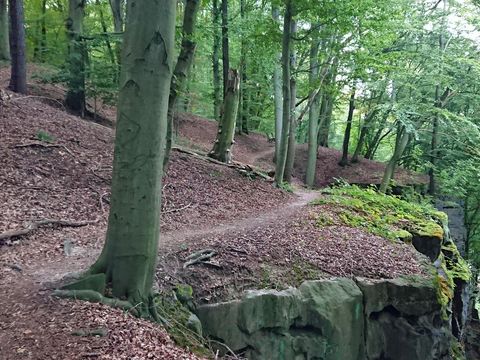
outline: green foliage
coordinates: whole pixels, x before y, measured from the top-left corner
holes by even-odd
[[[47,132],[43,130],[38,130],[36,134],[36,139],[42,142],[48,143],[52,143],[55,141],[55,137]]]
[[[409,242],[414,234],[422,236],[432,236],[443,238],[443,231],[439,223],[445,220],[445,215],[434,209],[429,203],[412,203],[405,201],[398,197],[378,193],[374,188],[363,189],[357,186],[343,185],[342,186],[329,188],[324,191],[325,196],[314,201],[312,205],[332,204],[343,209],[338,218],[347,226],[362,228],[373,234],[392,240],[400,239]],[[317,224],[321,226],[324,221],[318,219]]]

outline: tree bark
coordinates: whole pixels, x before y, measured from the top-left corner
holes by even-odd
[[[306,177],[305,181],[307,186],[312,187],[314,186],[317,163],[318,147],[317,141],[318,125],[318,120],[320,113],[320,101],[322,97],[322,92],[320,91],[315,94],[309,109],[308,147],[308,153],[306,173]],[[318,30],[312,40],[310,51],[310,69],[309,80],[310,88],[312,89],[316,86],[321,86],[318,84],[319,76],[319,63],[318,59],[320,44]],[[313,26],[319,27],[318,24]]]
[[[220,54],[220,46],[221,38],[219,24],[220,26],[220,9],[218,4],[218,0],[212,0],[212,4],[213,34],[213,45],[212,58],[213,76],[214,98],[214,118],[216,121],[220,121],[221,111],[221,82],[219,62]]]
[[[112,286],[112,296],[125,299],[135,307],[142,316],[152,316],[153,301],[151,295],[159,243],[162,184],[162,173],[166,131],[169,90],[172,75],[176,10],[175,2],[170,0],[147,1],[143,0],[129,0],[128,4],[129,8],[123,47],[114,157],[111,204],[106,241],[102,252],[96,263],[90,268],[90,274],[106,274],[106,283]]]
[[[400,159],[403,154],[408,143],[410,138],[410,134],[406,130],[404,126],[399,124],[397,130],[394,152],[385,169],[381,184],[379,190],[382,194],[386,192],[394,175],[395,169]]]
[[[273,77],[274,97],[275,121],[275,150],[274,161],[279,158],[280,145],[282,134],[282,111],[283,113],[282,104],[283,98],[282,100],[281,69],[280,63],[281,57],[281,53],[277,55],[278,59],[275,61]],[[272,7],[272,17],[275,22],[279,22],[279,12],[278,7]]]
[[[201,0],[186,0],[182,29],[182,37],[181,50],[176,63],[171,82],[168,109],[168,121],[166,143],[166,150],[164,158],[164,168],[166,168],[169,158],[171,147],[175,140],[175,127],[174,120],[179,94],[184,91],[188,77],[188,74],[192,64],[197,43],[193,41],[193,36],[195,28],[197,16],[200,6]]]
[[[324,147],[328,147],[329,139],[330,128],[333,112],[333,108],[335,96],[333,90],[329,89],[324,96],[324,98],[322,101],[322,111],[320,112],[319,127],[319,132],[317,141],[318,145]],[[331,68],[328,76],[326,82],[326,86],[330,85],[335,82],[337,75],[338,68],[339,64],[339,57],[334,57]]]
[[[0,60],[9,61],[10,59],[9,31],[9,25],[7,5],[7,0],[0,0]]]
[[[240,81],[238,73],[236,70],[231,69],[229,72],[229,76],[226,90],[224,108],[222,119],[219,123],[217,137],[213,148],[208,156],[225,163],[231,163],[232,159],[232,155],[231,150],[234,143],[235,125],[237,116],[239,97],[239,89]]]
[[[26,65],[26,53],[25,36],[24,19],[23,0],[9,0],[10,33],[10,43],[11,65],[11,75],[9,87],[12,91],[23,94],[27,94]]]
[[[294,47],[292,42],[291,48],[290,63],[290,71],[291,75],[290,82],[290,111],[288,143],[287,155],[284,176],[284,181],[290,184],[292,176],[295,158],[296,150],[296,137],[297,121],[295,109],[296,109],[296,80],[295,75],[292,75],[292,71],[295,71],[296,63],[296,56]],[[296,21],[292,21],[291,37],[295,35],[297,26]]]
[[[229,27],[228,20],[228,0],[221,0],[221,9],[222,31],[222,54],[223,76],[223,95],[225,100],[226,91],[228,86],[230,65],[229,64],[229,50],[228,25]]]
[[[68,56],[69,70],[69,75],[68,88],[66,96],[66,104],[69,109],[83,118],[86,109],[85,90],[85,50],[83,40],[83,25],[85,0],[69,0],[69,16],[66,22],[67,34],[69,41],[69,52]]]
[[[344,137],[342,149],[342,157],[339,163],[340,166],[346,166],[348,163],[348,155],[350,138],[353,118],[355,107],[355,95],[356,89],[354,85],[350,98],[349,103],[349,108],[348,112],[347,121]]]
[[[282,78],[283,100],[282,123],[282,129],[280,143],[280,147],[278,153],[278,158],[276,159],[275,180],[278,186],[284,182],[284,176],[287,153],[288,145],[288,139],[290,119],[291,100],[290,81],[291,75],[290,66],[291,44],[291,32],[293,13],[292,4],[292,0],[286,0],[286,7],[284,19],[282,43]]]
[[[363,123],[361,127],[359,138],[353,155],[351,161],[352,163],[356,163],[359,161],[359,157],[362,152],[366,137],[367,137],[371,124],[371,123],[375,117],[379,110],[375,109],[365,116]]]
[[[247,40],[245,34],[242,34],[241,43],[240,69],[241,77],[240,92],[240,96],[238,116],[238,122],[237,126],[239,134],[248,134],[249,132],[248,126],[249,110],[249,106],[248,102],[249,98],[246,84],[247,82]],[[242,26],[244,26],[246,18],[246,5],[245,0],[240,0],[240,11],[242,22]]]

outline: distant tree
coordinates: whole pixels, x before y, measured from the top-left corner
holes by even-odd
[[[274,107],[275,121],[274,125],[275,129],[275,152],[274,161],[279,158],[280,143],[282,135],[282,123],[283,119],[282,114],[283,109],[282,106],[282,78],[280,61],[281,57],[281,53],[279,54],[275,54],[276,57],[274,67],[273,76],[274,98]],[[272,17],[275,23],[279,23],[279,11],[278,7],[272,5]]]
[[[197,16],[200,6],[201,0],[186,0],[183,21],[181,50],[176,63],[172,78],[169,97],[168,120],[166,146],[166,151],[164,159],[164,166],[166,166],[169,159],[170,152],[175,136],[175,130],[174,117],[179,94],[184,90],[189,71],[193,61],[196,47],[196,43],[193,38]]]
[[[240,81],[238,71],[231,69],[229,73],[224,102],[222,118],[218,125],[217,137],[214,144],[213,148],[208,156],[225,163],[231,163],[232,159],[232,147],[234,143],[235,126],[237,115],[239,99],[239,89]]]
[[[27,92],[26,67],[26,57],[25,34],[24,21],[23,0],[9,0],[10,28],[10,42],[11,64],[11,75],[9,88],[15,92],[26,94]]]
[[[7,61],[10,60],[9,35],[9,23],[8,19],[7,0],[0,0],[0,61],[3,60]]]
[[[354,86],[353,88],[350,97],[349,103],[349,107],[346,126],[344,136],[342,150],[342,157],[339,163],[340,166],[346,166],[348,163],[348,159],[349,145],[351,133],[353,117],[355,108],[355,94],[356,90]]]
[[[118,104],[113,170],[111,203],[106,240],[103,250],[95,264],[90,268],[88,277],[77,283],[70,285],[69,289],[88,288],[68,291],[62,295],[88,299],[93,297],[99,301],[127,308],[141,316],[158,319],[153,301],[152,290],[159,244],[163,161],[166,134],[169,91],[173,68],[173,64],[176,2],[169,0],[128,0],[128,14],[122,52],[122,63]],[[111,287],[111,295],[119,300],[112,301],[84,284],[95,282],[97,290],[103,290],[106,284]]]
[[[212,65],[213,75],[214,117],[216,121],[220,121],[221,107],[222,102],[221,89],[221,81],[219,61],[220,55],[220,45],[221,41],[220,28],[220,8],[217,0],[212,0],[212,11],[213,33]]]
[[[75,113],[83,117],[86,111],[85,78],[85,49],[83,37],[83,21],[85,14],[85,0],[69,0],[69,15],[66,21],[66,25],[67,35],[69,40],[68,57],[69,75],[68,88],[66,96],[66,104],[69,109]]]
[[[226,92],[228,84],[227,83],[229,80],[230,62],[229,47],[229,30],[228,7],[228,0],[221,0],[221,9],[222,41],[222,54],[223,76],[223,94],[225,99]]]

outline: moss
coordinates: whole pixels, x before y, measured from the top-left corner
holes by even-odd
[[[410,242],[414,233],[423,236],[433,236],[443,240],[443,228],[438,224],[444,224],[447,220],[446,214],[437,211],[430,204],[412,203],[403,200],[398,197],[378,193],[374,188],[362,189],[357,186],[343,185],[345,186],[330,188],[324,191],[325,196],[312,202],[311,205],[333,205],[342,209],[339,219],[347,226],[361,228],[373,234],[392,240],[399,240]],[[325,226],[325,221],[319,217],[317,221],[317,226]]]

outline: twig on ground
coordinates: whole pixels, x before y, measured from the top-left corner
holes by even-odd
[[[99,219],[88,221],[73,221],[57,219],[43,219],[38,221],[27,223],[25,227],[21,229],[7,231],[0,234],[0,242],[3,242],[8,239],[22,237],[34,231],[40,227],[48,225],[57,225],[63,227],[81,227],[97,223]]]
[[[189,266],[199,263],[204,263],[211,258],[216,255],[217,255],[217,252],[212,249],[205,249],[198,251],[190,255],[185,259],[188,260],[184,263],[183,268],[187,268]]]
[[[191,203],[188,204],[184,206],[179,208],[175,208],[162,211],[161,213],[164,214],[170,213],[179,212],[188,208],[193,204]]]
[[[72,152],[72,151],[68,149],[65,145],[55,144],[46,144],[39,142],[32,142],[30,143],[18,144],[12,147],[14,148],[18,148],[31,147],[35,146],[47,148],[61,148],[63,149],[73,157],[75,156]]]
[[[215,343],[225,348],[229,354],[230,353],[233,357],[235,359],[240,359],[230,347],[224,343],[221,342],[213,339],[209,339],[210,344],[211,343]]]

